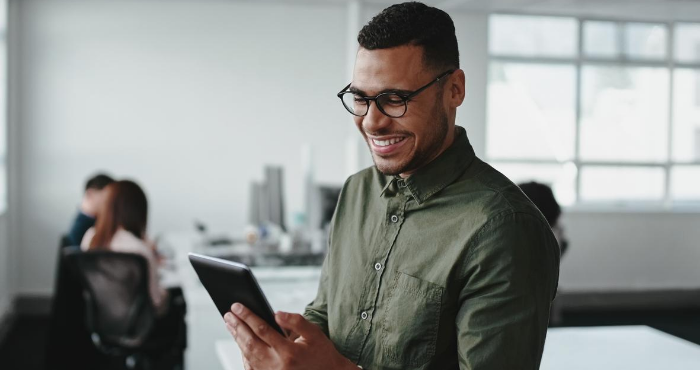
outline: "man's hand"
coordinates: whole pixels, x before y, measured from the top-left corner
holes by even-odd
[[[306,370],[349,369],[357,370],[356,366],[336,350],[333,344],[317,326],[297,314],[278,312],[275,316],[276,321],[282,328],[291,332],[289,337],[284,337],[244,306],[236,303],[224,317],[228,331],[232,334],[243,354],[245,370],[291,370],[302,369]]]

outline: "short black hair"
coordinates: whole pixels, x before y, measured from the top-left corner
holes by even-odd
[[[419,46],[423,48],[423,61],[426,67],[436,70],[459,69],[459,53],[454,24],[451,18],[446,12],[419,2],[406,2],[400,4],[396,4],[386,8],[361,29],[358,36],[358,41],[361,47],[368,50],[384,49],[407,45]]]
[[[85,186],[86,191],[89,189],[101,190],[108,185],[115,182],[113,178],[103,173],[99,173],[91,177],[87,182]]]
[[[518,185],[525,194],[537,207],[547,220],[550,226],[554,226],[557,222],[562,212],[560,206],[555,198],[552,190],[548,185],[536,182],[531,182],[523,183]]]

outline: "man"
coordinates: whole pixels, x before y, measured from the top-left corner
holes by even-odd
[[[86,184],[84,194],[79,209],[79,211],[67,235],[68,240],[71,246],[79,246],[87,230],[95,225],[95,220],[96,216],[103,208],[106,198],[106,194],[105,187],[115,181],[112,178],[104,174],[97,174],[89,179]]]
[[[558,283],[559,249],[546,220],[514,183],[476,157],[463,128],[455,126],[456,111],[465,97],[465,76],[460,66],[453,22],[445,12],[419,3],[405,3],[386,8],[361,30],[352,82],[339,95],[370,148],[375,165],[350,177],[344,185],[331,227],[329,250],[323,268],[318,293],[303,315],[277,313],[276,322],[293,334],[284,339],[239,303],[225,317],[226,324],[241,349],[247,369],[396,369],[538,369],[543,349],[550,308]]]

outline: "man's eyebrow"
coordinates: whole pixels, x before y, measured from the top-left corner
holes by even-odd
[[[353,86],[350,86],[348,89],[348,91],[352,92],[354,94],[362,96],[366,96],[367,95],[364,91]]]
[[[396,93],[402,95],[408,95],[412,93],[414,92],[410,90],[409,90],[390,88],[389,89],[385,89],[380,91],[377,95],[384,93]],[[348,91],[361,96],[368,96],[368,94],[364,91],[355,87],[351,86],[348,89]]]

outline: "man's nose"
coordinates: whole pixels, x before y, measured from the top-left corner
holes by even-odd
[[[376,103],[377,102],[372,102],[369,107],[367,113],[362,122],[363,128],[365,132],[372,133],[378,132],[382,129],[390,125],[391,119],[380,111]]]

